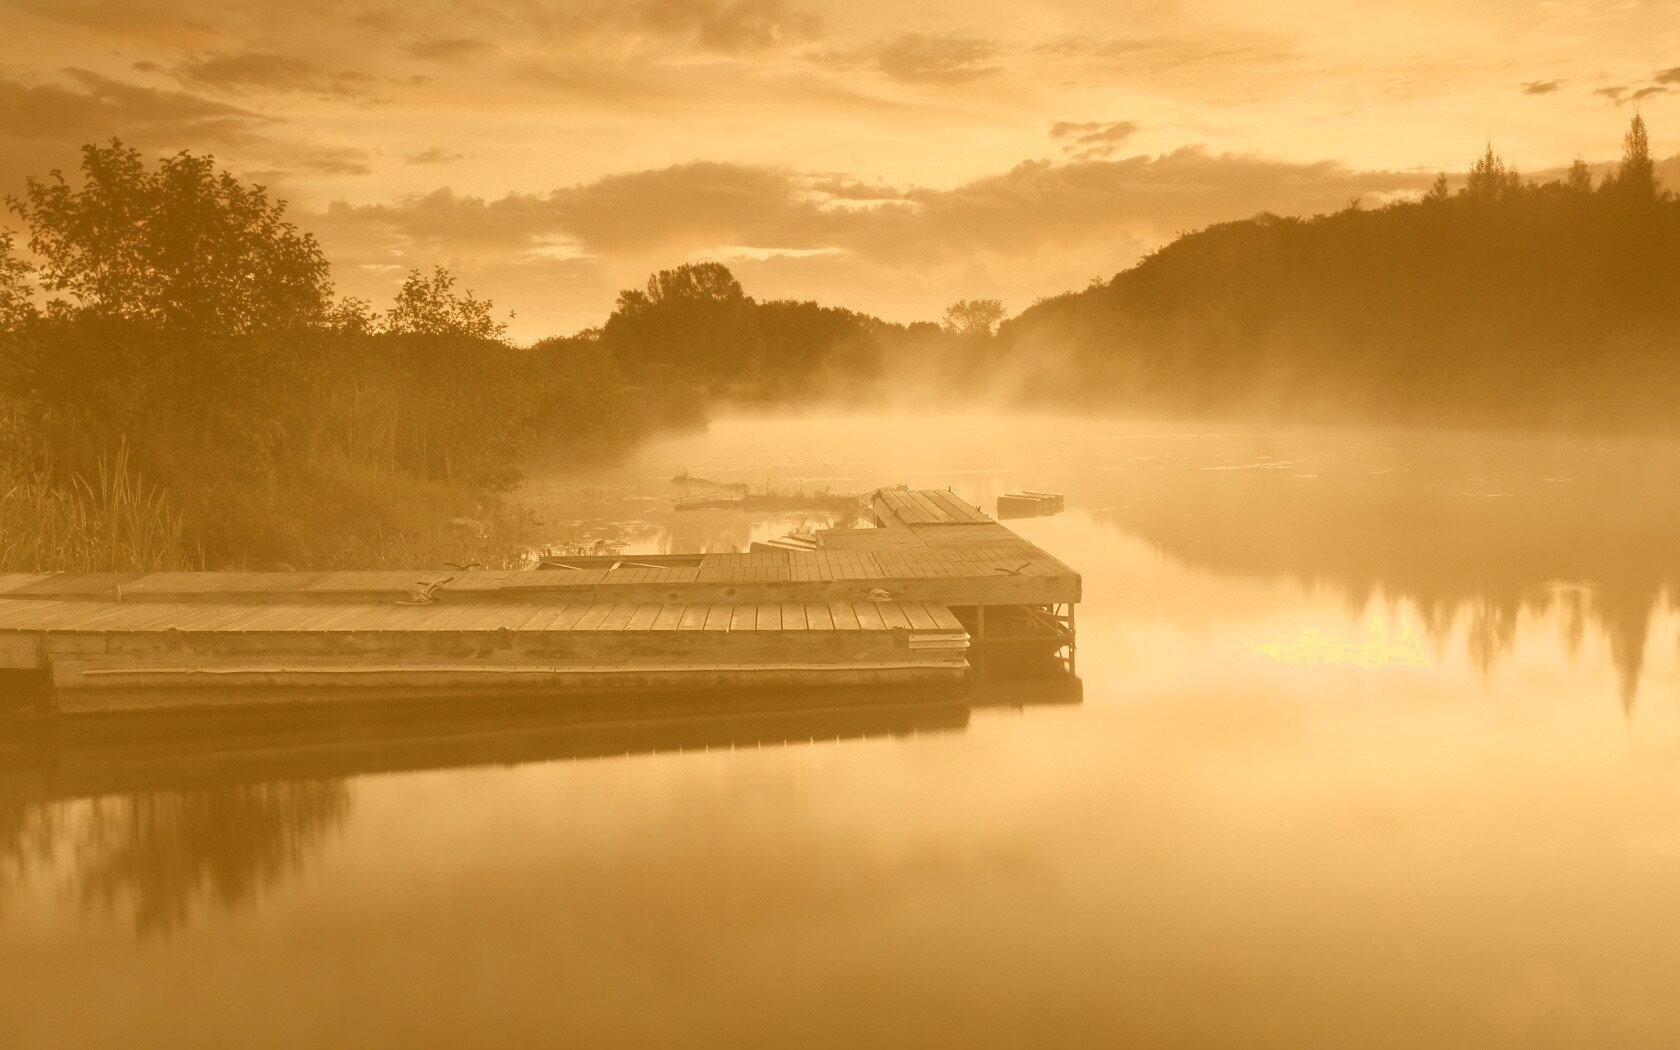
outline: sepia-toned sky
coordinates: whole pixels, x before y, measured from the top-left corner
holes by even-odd
[[[1123,268],[1176,232],[1265,210],[1305,214],[1419,191],[1437,170],[1462,170],[1487,139],[1526,173],[1614,157],[1633,106],[1645,113],[1659,157],[1680,144],[1680,3],[1675,0],[1426,0],[1386,4],[1321,0],[1108,3],[1095,0],[601,0],[0,0],[0,191],[16,193],[25,175],[74,165],[78,145],[116,135],[150,152],[206,151],[292,202],[294,217],[323,240],[342,291],[386,302],[408,267],[443,264],[517,316],[513,334],[525,340],[600,323],[618,291],[658,268],[705,258],[727,261],[754,296],[811,298],[900,320],[933,319],[956,297],[998,296],[1011,311]]]

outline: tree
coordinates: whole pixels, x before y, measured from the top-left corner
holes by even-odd
[[[13,234],[9,231],[0,230],[0,333],[13,331],[35,315],[36,311],[30,297],[28,282],[33,269],[28,262],[13,255]]]
[[[1508,167],[1494,151],[1491,142],[1487,145],[1484,155],[1473,164],[1468,174],[1466,185],[1462,193],[1471,200],[1489,202],[1506,199],[1520,192],[1522,185],[1520,174],[1514,167]]]
[[[948,307],[945,313],[943,325],[945,331],[952,334],[968,336],[992,336],[1006,315],[1002,303],[995,299],[965,300],[960,300]]]
[[[754,322],[756,305],[726,266],[713,262],[683,265],[651,275],[644,288],[621,291],[614,312],[603,327],[602,339],[627,371],[634,372],[646,366],[675,367],[706,383],[736,385],[750,381],[762,364],[760,340]]]
[[[1584,195],[1593,192],[1593,179],[1590,169],[1584,160],[1577,156],[1573,161],[1568,171],[1563,183],[1566,190],[1572,193]]]
[[[432,336],[452,335],[497,341],[502,341],[508,325],[493,319],[493,302],[476,298],[470,290],[458,293],[453,290],[457,279],[443,267],[437,265],[429,279],[417,269],[410,271],[385,319],[385,328],[392,333]],[[356,300],[346,300],[333,314],[340,326],[354,330],[357,326],[367,327]]]
[[[1607,180],[1606,188],[1617,195],[1633,201],[1648,201],[1656,198],[1658,190],[1658,182],[1650,151],[1646,126],[1641,116],[1635,113],[1624,139],[1624,153],[1612,179]]]
[[[1448,200],[1450,196],[1448,180],[1444,172],[1438,174],[1436,178],[1432,183],[1430,189],[1424,194],[1423,201],[1430,203],[1439,203]]]
[[[263,186],[247,186],[216,166],[213,157],[182,152],[162,160],[156,171],[148,170],[139,152],[114,139],[107,146],[89,145],[82,147],[82,186],[74,189],[57,169],[46,179],[28,178],[23,197],[7,197],[8,206],[30,226],[29,248],[43,261],[38,275],[43,291],[67,293],[74,302],[56,299],[48,307],[56,315],[77,308],[98,318],[137,323],[157,331],[184,332],[207,338],[318,324],[326,310],[331,290],[328,264],[315,239],[284,220],[285,202],[270,200]]]
[[[660,271],[649,278],[646,293],[650,302],[657,303],[677,299],[698,301],[739,302],[746,298],[743,288],[728,268],[721,263],[707,262],[680,266],[675,269]]]

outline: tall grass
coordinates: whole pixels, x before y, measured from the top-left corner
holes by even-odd
[[[88,471],[71,471],[56,460],[43,418],[19,405],[0,405],[0,572],[81,571],[149,571],[195,567],[201,562],[188,547],[184,518],[161,490],[142,481],[131,466],[126,445],[119,445],[114,454],[99,452]]]

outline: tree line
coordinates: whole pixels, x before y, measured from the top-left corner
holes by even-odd
[[[138,151],[115,142],[84,147],[77,184],[55,171],[6,201],[28,237],[0,237],[0,570],[285,563],[297,565],[435,564],[444,557],[472,557],[497,494],[517,481],[521,464],[545,439],[566,444],[578,455],[609,454],[651,424],[630,381],[613,371],[563,376],[532,367],[531,355],[510,345],[492,304],[460,288],[446,270],[410,273],[389,309],[335,295],[329,265],[315,239],[286,219],[285,205],[217,168],[211,158],[180,153],[149,169]]]
[[[466,290],[444,268],[410,272],[388,308],[338,294],[319,242],[288,219],[285,204],[217,167],[213,158],[182,152],[149,167],[139,151],[114,141],[83,147],[78,181],[55,171],[5,201],[24,234],[0,230],[0,571],[137,567],[423,565],[496,556],[525,522],[498,501],[533,461],[573,466],[614,458],[657,427],[699,423],[712,404],[786,402],[867,390],[890,359],[988,339],[1003,310],[997,303],[966,304],[962,322],[902,326],[813,302],[755,301],[720,263],[680,265],[623,294],[600,328],[516,348],[494,304]]]
[[[244,184],[205,157],[183,152],[152,166],[120,141],[83,148],[79,176],[32,178],[6,203],[21,232],[0,231],[0,570],[172,565],[426,565],[496,545],[497,499],[538,458],[571,465],[616,456],[658,427],[699,422],[713,405],[879,400],[887,388],[939,389],[959,399],[1008,390],[1020,403],[1401,421],[1671,426],[1680,373],[1674,335],[1680,315],[1680,203],[1659,181],[1643,120],[1633,118],[1620,160],[1601,180],[1579,159],[1555,180],[1526,179],[1488,147],[1457,187],[1443,174],[1422,198],[1304,218],[1264,214],[1186,234],[1109,280],[1040,302],[1011,320],[997,300],[959,300],[940,322],[901,324],[814,302],[753,299],[721,263],[678,265],[623,293],[601,326],[516,348],[495,305],[461,288],[447,270],[411,271],[388,307],[337,295],[323,250],[262,187]],[[442,525],[467,519],[471,538]]]
[[[1019,394],[1026,399],[1093,406],[1466,425],[1674,426],[1673,402],[1680,393],[1680,295],[1680,201],[1658,179],[1644,122],[1636,115],[1625,137],[1622,158],[1599,180],[1579,158],[1558,179],[1528,180],[1488,147],[1455,189],[1444,174],[1422,198],[1304,218],[1267,215],[1215,225],[1181,237],[1110,280],[1039,303],[1003,326],[987,354],[1000,370],[1027,359],[1042,365],[1020,376]]]

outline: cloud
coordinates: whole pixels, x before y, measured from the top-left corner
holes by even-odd
[[[458,64],[498,50],[497,45],[485,39],[463,36],[446,36],[442,37],[429,37],[411,42],[403,47],[403,51],[410,55],[429,61],[445,64]]]
[[[915,33],[904,35],[880,45],[875,58],[876,67],[891,79],[903,81],[957,84],[967,82],[998,71],[1001,67],[994,62],[998,49],[993,43],[975,38],[956,36],[934,36]]]
[[[319,146],[289,146],[285,152],[285,158],[293,168],[325,175],[372,175],[371,155],[367,150],[351,147]]]
[[[889,188],[765,167],[699,162],[607,177],[541,194],[513,194],[492,200],[442,190],[389,205],[332,205],[327,218],[336,228],[375,231],[377,236],[446,252],[521,253],[566,242],[585,255],[640,257],[663,253],[682,254],[717,245],[789,251],[840,249],[896,266],[945,261],[977,252],[1008,256],[1105,238],[1121,227],[1160,234],[1259,212],[1309,213],[1336,209],[1352,195],[1392,195],[1426,188],[1431,177],[1417,173],[1357,172],[1329,162],[1298,164],[1187,148],[1157,157],[1061,162],[1038,160],[951,189]]]
[[[1680,66],[1676,66],[1657,72],[1653,78],[1654,82],[1658,84],[1675,84],[1680,83]]]
[[[1423,190],[1430,180],[1422,174],[1354,171],[1332,163],[1300,164],[1186,148],[1160,157],[1030,162],[950,189],[887,186],[769,167],[703,162],[615,175],[543,193],[483,198],[443,190],[385,205],[334,204],[308,224],[339,261],[379,274],[442,261],[515,307],[533,325],[545,316],[499,290],[526,286],[525,266],[552,277],[558,262],[569,261],[571,274],[588,259],[591,288],[638,280],[652,269],[702,257],[746,261],[778,291],[902,316],[926,296],[942,301],[951,282],[992,294],[1041,295],[1082,283],[1093,273],[1112,273],[1177,231],[1266,211],[1308,213],[1336,210],[1351,196],[1383,197]],[[592,315],[573,322],[598,323],[611,301],[596,299]]]
[[[1560,80],[1548,80],[1546,81],[1538,81],[1526,82],[1521,85],[1522,92],[1527,95],[1543,95],[1553,93],[1560,89],[1566,81]]]
[[[265,92],[304,93],[326,98],[351,99],[367,98],[376,81],[370,74],[352,71],[329,72],[307,59],[267,52],[246,51],[205,55],[189,59],[173,67],[170,72],[186,86],[240,93]],[[141,63],[136,65],[156,69],[155,63]]]
[[[1130,121],[1111,122],[1056,122],[1051,125],[1050,134],[1052,139],[1062,141],[1062,149],[1065,154],[1081,160],[1106,158],[1117,152],[1122,143],[1138,131],[1138,124]]]
[[[1191,34],[1124,37],[1068,34],[1032,45],[1030,54],[1050,69],[1061,86],[1095,87],[1112,85],[1118,80],[1133,84],[1147,82],[1153,90],[1168,90],[1225,102],[1288,91],[1299,82],[1304,62],[1299,40],[1280,34],[1222,29]],[[1312,69],[1312,75],[1323,76],[1323,69]]]
[[[1611,86],[1594,90],[1594,94],[1602,96],[1619,105],[1630,102],[1638,102],[1646,98],[1666,92],[1667,88],[1659,86],[1651,86],[1635,89],[1625,86]]]
[[[721,3],[714,0],[646,0],[626,9],[634,24],[654,35],[670,40],[686,41],[701,49],[731,55],[752,54],[783,46],[815,40],[823,33],[823,23],[819,17],[792,7],[780,0],[737,0],[731,3]]]
[[[0,186],[9,191],[26,176],[75,167],[80,146],[115,138],[145,151],[165,153],[186,149],[211,152],[241,176],[273,185],[296,176],[364,176],[373,173],[373,154],[364,148],[297,140],[281,134],[286,122],[231,105],[182,92],[127,84],[85,70],[66,70],[60,82],[26,83],[0,78]]]
[[[404,157],[404,162],[413,165],[424,165],[449,163],[460,160],[468,159],[466,154],[448,151],[441,147],[432,147],[415,153],[409,154]]]
[[[879,201],[903,199],[903,191],[878,182],[866,183],[850,177],[838,175],[822,176],[809,176],[806,184],[809,191],[833,202],[852,201]]]
[[[0,137],[29,140],[69,141],[77,144],[118,135],[133,145],[174,147],[251,141],[253,131],[269,123],[268,118],[243,109],[186,94],[124,83],[84,70],[72,69],[63,71],[69,83],[24,84],[10,80],[0,80]]]

